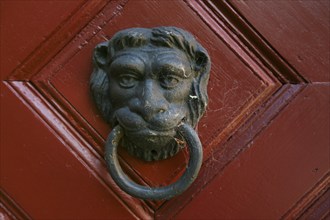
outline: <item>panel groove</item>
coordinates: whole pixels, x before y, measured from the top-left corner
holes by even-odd
[[[7,213],[11,218],[16,219],[32,219],[23,209],[23,208],[18,205],[4,190],[0,188],[0,207],[2,207]],[[1,215],[1,211],[0,213]]]
[[[224,24],[220,19],[220,14],[216,14],[207,7],[203,2],[199,1],[186,0],[187,5],[194,11],[196,12],[198,16],[202,19],[225,44],[234,52],[247,67],[249,67],[252,72],[259,78],[267,84],[275,83],[278,82],[271,72],[260,63],[256,62],[257,60],[254,59],[254,54],[249,52],[249,50],[246,50],[245,45],[241,43],[241,40],[237,38],[237,36],[228,28],[227,24]]]
[[[107,19],[103,21],[102,16],[96,17],[91,23],[82,30],[82,34],[77,37],[68,48],[64,48],[62,52],[56,55],[56,58],[51,65],[44,68],[38,73],[32,77],[32,82],[42,94],[60,113],[64,118],[74,126],[79,134],[83,136],[85,140],[89,142],[98,153],[98,157],[101,158],[102,151],[100,147],[104,142],[103,138],[88,124],[84,118],[69,102],[55,87],[51,80],[70,61],[73,57],[81,52],[83,47],[89,43],[91,39],[95,36],[97,32],[96,30],[100,31],[104,25],[112,19],[118,12],[108,15]],[[227,33],[225,41],[233,42],[235,49],[241,52],[236,52],[232,49],[238,57],[244,55],[244,59],[239,58],[263,83],[257,91],[249,96],[242,107],[235,110],[241,112],[226,129],[212,141],[206,141],[206,145],[209,145],[215,147],[219,145],[220,141],[224,140],[229,136],[236,131],[240,124],[246,119],[247,115],[251,115],[255,108],[269,98],[279,85],[275,78],[271,77],[271,73],[265,74],[265,68],[261,67],[250,57],[245,52],[237,42],[231,38],[233,36]],[[128,169],[139,182],[144,182],[142,178],[127,165]],[[169,178],[177,175],[184,167],[184,163],[180,168],[175,170]],[[205,160],[212,153],[212,149],[209,147],[205,154]],[[155,209],[158,207],[150,205]],[[112,8],[107,6],[104,8]]]
[[[56,37],[52,38],[29,57],[25,64],[18,69],[10,78],[10,84],[26,101],[51,129],[54,133],[72,152],[85,167],[90,170],[98,181],[105,185],[114,196],[130,210],[134,213],[135,217],[148,218],[154,214],[152,209],[157,210],[161,204],[134,199],[119,190],[107,173],[102,156],[103,152],[102,148],[104,141],[100,133],[96,130],[70,101],[56,86],[52,80],[70,61],[84,49],[102,38],[108,38],[103,32],[103,28],[116,16],[120,14],[123,7],[128,1],[110,2],[111,6],[100,3],[90,6],[94,14],[98,14],[94,20],[90,17],[81,21],[74,14],[72,19],[59,30]],[[278,73],[278,68],[266,63],[270,60],[259,54],[261,49],[255,49],[251,42],[242,38],[244,33],[239,35],[221,13],[211,9],[211,3],[206,3],[186,0],[187,9],[192,9],[253,74],[249,76],[258,78],[261,82],[256,86],[256,91],[251,91],[242,106],[234,110],[241,113],[232,118],[231,123],[222,131],[218,130],[206,141],[206,145],[210,146],[206,151],[205,163],[200,176],[194,185],[184,195],[167,202],[160,207],[160,211],[155,217],[165,218],[173,215],[179,211],[240,153],[246,149],[252,138],[257,136],[262,129],[267,126],[280,111],[300,90],[305,85],[282,85],[281,83],[302,83],[305,82],[292,72],[284,76]],[[58,46],[52,46],[60,39],[66,39],[64,34],[71,26],[78,26],[77,22],[80,26],[79,30],[75,28],[74,32],[79,34],[75,37],[71,34],[68,40]],[[124,162],[124,165],[138,182],[145,182],[138,172],[133,171],[129,164]],[[29,99],[33,97],[42,100],[43,104],[38,105]],[[184,165],[171,174],[170,179],[184,168]],[[37,59],[47,52],[46,58],[41,61]],[[104,16],[103,12],[107,8],[112,12]],[[102,166],[102,171],[98,170],[98,165]],[[53,122],[54,117],[60,122]],[[22,83],[29,80],[33,80],[28,83]],[[30,97],[25,92],[31,92]],[[51,111],[50,115],[45,111]],[[66,129],[60,129],[61,125]],[[112,9],[119,2],[118,6]]]
[[[235,133],[235,136],[230,137],[223,147],[217,149],[216,151],[212,152],[212,156],[206,161],[204,163],[201,169],[199,176],[193,185],[181,196],[167,203],[156,213],[158,219],[162,219],[173,218],[179,211],[183,209],[196,194],[201,193],[208,183],[222,172],[228,164],[232,161],[241,153],[250,146],[251,141],[270,123],[299,93],[303,91],[306,86],[302,85],[293,85],[287,84],[277,91],[274,96],[258,109],[254,115],[249,118],[243,126],[239,128],[238,132]],[[179,203],[181,205],[177,207]]]
[[[63,119],[62,121],[69,124],[73,131],[77,133],[82,137],[81,141],[86,142],[85,146],[102,162],[103,166],[105,166],[103,156],[103,150],[100,146],[104,146],[105,141],[102,137],[86,120],[79,112],[78,110],[73,107],[63,95],[52,86],[51,82],[46,83],[42,81],[41,82],[37,81],[38,82],[30,82],[34,87],[44,98],[54,109]],[[140,174],[134,171],[134,170],[119,154],[119,159],[122,167],[135,181],[141,184],[148,185]],[[102,181],[108,182],[104,175],[99,177],[105,180]]]
[[[93,149],[69,124],[63,117],[59,115],[39,93],[35,89],[30,83],[22,82],[10,81],[6,83],[14,92],[28,107],[32,112],[42,120],[45,124],[63,144],[84,166],[104,187],[108,189],[109,193],[113,196],[138,218],[148,218],[152,215],[152,211],[148,207],[143,201],[124,194],[114,182],[107,172],[106,167],[102,158],[98,157],[98,154]]]
[[[235,33],[240,40],[242,42],[256,55],[259,60],[265,64],[282,83],[291,83],[293,84],[306,83],[310,82],[306,79],[297,71],[280,55],[277,50],[271,46],[266,40],[235,8],[230,2],[226,1],[204,1],[213,12],[217,14],[220,19],[227,23],[228,27]],[[222,12],[224,15],[223,17]]]
[[[210,137],[211,141],[206,141],[206,145],[214,146],[218,145],[221,141],[225,141],[226,137],[228,137],[232,135],[241,123],[245,120],[246,116],[252,114],[256,107],[257,106],[269,99],[276,89],[280,87],[280,84],[278,80],[264,65],[254,58],[254,54],[249,51],[245,49],[246,46],[242,44],[240,40],[233,33],[223,22],[219,20],[220,15],[218,14],[214,15],[212,11],[203,3],[200,1],[195,1],[185,0],[186,3],[213,31],[239,58],[265,85],[266,87],[262,93],[260,93],[258,97],[254,97],[254,101],[244,108],[239,116],[233,120],[231,124],[227,126],[227,128],[215,137]],[[206,152],[206,157],[209,153],[211,152]]]
[[[8,80],[27,80],[35,74],[44,66],[49,62],[52,57],[56,56],[56,54],[60,52],[62,48],[64,48],[77,33],[88,24],[88,21],[92,19],[94,14],[98,12],[105,6],[106,2],[104,1],[86,1],[83,5],[75,10],[72,16],[70,16],[64,21],[51,33],[50,33],[49,37],[34,50],[32,52],[13,72],[9,77]]]
[[[328,172],[323,178],[314,185],[314,187],[304,195],[303,195],[301,199],[297,201],[298,202],[292,206],[288,211],[288,212],[283,215],[281,219],[297,219],[304,215],[304,211],[305,212],[321,197],[322,197],[325,192],[329,189],[330,179],[330,173]]]

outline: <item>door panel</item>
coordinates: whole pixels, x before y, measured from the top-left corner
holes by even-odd
[[[329,48],[330,47],[329,38],[330,31],[329,29],[330,11],[329,13],[330,2],[326,0],[320,0],[316,1],[269,1],[250,1],[246,2],[238,1],[231,1],[232,5],[238,9],[238,10],[287,61],[301,74],[307,79],[314,82],[329,82],[330,55]]]
[[[53,1],[0,1],[1,19],[1,42],[6,42],[5,47],[4,45],[0,48],[2,57],[1,57],[3,64],[0,68],[2,77],[7,76],[35,49],[44,41],[47,39],[56,28],[60,24],[70,17],[71,13],[80,8],[81,1],[65,1],[61,2]]]
[[[254,219],[278,219],[299,201],[316,183],[327,181],[322,179],[328,172],[329,166],[329,139],[330,127],[328,115],[330,105],[328,101],[329,87],[324,85],[306,87],[290,104],[283,109],[281,114],[249,144],[249,148],[242,153],[220,174],[196,197],[188,204],[177,217],[182,219],[203,218],[206,212],[211,219],[226,219],[230,218],[239,219],[247,217]],[[213,201],[205,205],[201,205],[206,201]]]
[[[109,128],[105,124],[103,120],[99,120],[101,116],[96,110],[91,108],[93,105],[90,99],[82,99],[81,96],[89,97],[88,80],[92,71],[89,59],[95,44],[109,38],[117,31],[116,27],[126,28],[130,26],[137,26],[144,24],[143,26],[150,27],[160,25],[169,25],[179,20],[179,25],[195,34],[201,41],[206,42],[204,45],[210,52],[213,59],[213,63],[218,64],[212,70],[209,89],[209,94],[210,98],[209,109],[205,118],[200,123],[198,128],[204,147],[205,158],[207,158],[215,144],[213,139],[222,133],[222,136],[229,134],[228,125],[232,124],[234,119],[241,120],[242,114],[248,114],[247,112],[258,98],[261,99],[269,92],[269,88],[274,90],[276,82],[264,80],[260,80],[260,77],[267,77],[254,72],[235,55],[198,17],[192,16],[188,6],[183,2],[178,1],[168,4],[165,0],[155,3],[146,4],[142,1],[130,1],[125,6],[122,12],[122,16],[116,16],[87,44],[78,52],[74,53],[76,42],[66,48],[59,54],[54,62],[60,62],[56,65],[61,65],[64,67],[59,70],[52,68],[46,68],[41,74],[40,78],[34,78],[39,82],[44,79],[46,74],[49,78],[53,87],[72,104],[82,117],[105,139],[109,132]],[[187,156],[184,151],[176,157],[167,160],[154,163],[147,163],[129,156],[125,152],[121,152],[125,157],[128,164],[137,172],[139,176],[145,176],[144,181],[152,185],[167,184],[173,180],[185,166]],[[92,27],[85,32],[95,32],[97,28]],[[156,10],[159,16],[150,21],[150,17],[154,16]],[[102,152],[103,143],[96,148]],[[70,53],[75,54],[71,59],[67,57]],[[170,16],[165,16],[169,12],[174,13]],[[83,42],[85,36],[82,36],[81,42]],[[183,21],[182,16],[188,18]],[[146,13],[141,15],[140,10]],[[77,93],[82,95],[77,96]],[[80,63],[84,60],[83,64]]]
[[[1,89],[4,106],[1,111],[2,123],[7,126],[2,129],[1,148],[1,187],[28,215],[34,218],[43,219],[51,217],[55,219],[63,217],[70,218],[85,218],[89,217],[98,218],[106,218],[115,212],[119,218],[127,218],[131,216],[123,204],[112,196],[108,196],[109,192],[108,188],[94,177],[91,172],[87,169],[83,161],[79,161],[62,138],[51,129],[34,109],[31,109],[27,100],[18,99],[19,95],[15,91],[11,91],[8,87],[3,86]]]
[[[13,6],[25,7],[18,2],[1,2],[2,19],[1,27],[24,26],[22,15],[34,14],[36,20],[24,28],[10,29],[1,33],[1,46],[6,41],[10,42],[1,51],[1,65],[10,64],[2,69],[1,98],[1,211],[4,215],[30,218],[84,218],[88,219],[127,218],[189,219],[194,218],[265,218],[298,217],[309,207],[320,207],[313,202],[327,189],[329,166],[329,85],[326,72],[330,64],[325,61],[329,53],[320,45],[329,45],[326,36],[329,26],[325,26],[328,14],[321,7],[330,7],[325,3],[306,4],[301,2],[281,3],[281,9],[276,3],[266,4],[251,1],[249,7],[240,2],[196,1],[150,1],[117,0],[113,1],[71,1],[63,5],[50,0],[39,7],[51,11],[49,19],[43,11],[34,9],[37,2],[26,3],[25,12],[19,15],[12,14]],[[111,129],[102,119],[91,100],[89,92],[89,78],[92,71],[91,55],[95,45],[110,38],[118,30],[131,27],[152,27],[170,24],[191,31],[209,52],[212,60],[211,75],[208,90],[210,100],[207,112],[198,125],[198,133],[203,144],[204,162],[200,173],[194,184],[183,194],[168,201],[145,201],[131,197],[120,190],[107,172],[103,158],[105,138]],[[189,156],[185,150],[169,160],[150,163],[140,161],[121,149],[119,153],[123,169],[134,181],[151,186],[166,185],[176,180],[184,170]],[[21,36],[29,43],[27,49],[12,49]],[[294,15],[307,18],[297,19],[286,23],[282,18]],[[33,29],[33,23],[40,25],[30,37],[23,33]],[[301,35],[301,30],[304,37],[295,42],[296,35]],[[310,81],[322,81],[322,83],[307,83]],[[283,37],[289,43],[283,44]],[[263,13],[268,10],[270,17]],[[12,33],[17,37],[10,39]],[[11,56],[4,56],[9,51]],[[17,65],[16,60],[23,61]],[[53,18],[56,13],[61,15]]]

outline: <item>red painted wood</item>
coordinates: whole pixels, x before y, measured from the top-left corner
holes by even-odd
[[[0,189],[0,219],[4,218],[11,219],[31,219],[31,218],[23,209],[23,208],[18,205],[3,189]],[[1,215],[2,213],[2,217]]]
[[[236,34],[241,43],[248,47],[251,54],[265,64],[270,71],[283,83],[291,83],[296,84],[307,81],[287,63],[276,51],[258,32],[254,27],[250,25],[248,21],[238,13],[228,1],[207,1],[207,2],[199,0],[199,4],[205,5],[206,8],[216,14],[219,20],[225,23],[232,32]]]
[[[173,202],[164,204],[156,214],[159,219],[167,219],[176,216],[177,212],[184,208],[198,193],[202,193],[202,191],[209,183],[213,179],[223,171],[240,152],[250,147],[249,143],[254,140],[255,136],[268,126],[268,123],[292,100],[295,95],[301,91],[302,87],[301,85],[285,85],[266,103],[257,110],[259,114],[254,115],[254,117],[249,118],[244,125],[242,125],[239,129],[226,143],[222,144],[214,151],[209,159],[205,161],[199,174],[199,178],[195,182],[183,195],[182,197],[177,197],[173,199]]]
[[[34,114],[7,87],[3,85],[1,89],[2,98],[1,125],[2,123],[1,136],[1,151],[0,158],[1,188],[19,204],[33,218],[45,219],[50,217],[55,218],[86,218],[105,219],[115,213],[118,218],[132,218],[131,214],[119,200],[111,193],[107,187],[90,174],[90,170],[76,158],[75,154],[67,147],[65,143],[61,142],[47,125],[41,121],[39,116]]]
[[[209,109],[204,119],[200,122],[198,130],[205,149],[205,159],[212,146],[209,145],[218,134],[224,131],[232,121],[238,117],[247,106],[251,104],[267,87],[265,82],[260,81],[257,75],[250,70],[248,65],[246,65],[202,22],[184,2],[176,1],[169,5],[166,1],[146,3],[142,1],[130,1],[125,6],[123,11],[118,15],[107,25],[105,25],[101,32],[87,44],[76,54],[72,58],[62,59],[66,62],[51,81],[52,85],[69,101],[86,120],[102,134],[103,138],[107,136],[110,130],[100,118],[94,108],[91,100],[87,99],[82,99],[81,96],[89,97],[89,87],[88,82],[92,69],[90,59],[94,46],[98,43],[104,41],[104,38],[109,38],[116,32],[121,29],[136,26],[152,27],[162,25],[173,25],[187,29],[197,36],[210,53],[213,64],[209,89],[210,98]],[[171,159],[154,163],[146,163],[124,154],[123,156],[133,169],[141,176],[145,177],[145,181],[152,185],[167,184],[173,180],[185,166],[187,155],[181,154]],[[86,30],[87,33],[97,30],[97,25],[95,21],[93,29]],[[64,57],[73,48],[67,48],[68,52],[64,48],[63,55]],[[57,58],[61,59],[62,53]],[[166,16],[169,12],[172,16]],[[190,18],[188,19],[181,19],[183,17]],[[152,21],[149,17],[153,17]],[[47,69],[45,73],[50,71]],[[82,95],[77,96],[77,93]]]
[[[74,0],[72,1],[0,1],[0,7],[1,33],[0,40],[1,44],[0,51],[1,62],[0,71],[3,79],[8,76],[11,71],[16,67],[35,49],[39,46],[39,44],[45,40],[55,28],[59,26],[63,21],[69,17],[74,10],[78,9],[83,2],[83,0]]]
[[[309,80],[315,82],[329,82],[330,56],[330,43],[329,39],[330,29],[329,25],[330,15],[330,3],[328,0],[308,1],[235,1],[230,1],[238,10],[277,51],[301,74]]]
[[[0,219],[5,220],[15,219],[15,216],[11,215],[11,213],[9,213],[0,203]]]
[[[214,219],[234,218],[239,219],[245,218],[254,219],[279,219],[289,208],[324,176],[329,172],[329,140],[330,126],[329,117],[330,101],[328,96],[330,87],[329,85],[308,86],[295,100],[294,99],[262,133],[249,144],[249,148],[237,158],[196,197],[178,214],[177,219],[187,219],[208,217]]]
[[[242,218],[289,218],[309,216],[322,212],[323,203],[314,203],[325,189],[329,171],[329,107],[328,58],[329,6],[328,2],[266,2],[209,2],[196,0],[178,1],[153,1],[117,0],[109,1],[91,1],[1,2],[1,75],[10,82],[1,82],[1,117],[0,186],[6,200],[0,199],[0,216],[30,216],[34,218],[80,218],[95,219],[122,218],[197,219]],[[103,149],[104,139],[111,129],[102,120],[89,97],[88,82],[92,69],[91,56],[93,48],[96,44],[110,38],[118,30],[130,27],[151,27],[160,25],[171,25],[181,27],[193,33],[209,51],[213,62],[209,90],[210,104],[206,115],[199,124],[198,131],[204,146],[204,164],[197,180],[184,194],[169,201],[156,202],[144,201],[130,197],[119,189],[108,174],[103,159]],[[143,163],[121,150],[123,166],[135,181],[154,185],[167,184],[177,178],[184,168],[188,155],[184,152],[169,160],[156,163]],[[316,212],[305,212],[309,207],[315,207]],[[322,82],[308,85],[302,84],[309,81]]]
[[[314,219],[325,219],[325,220],[330,218],[330,190],[328,186],[328,190],[321,195],[319,199],[312,204],[300,217],[299,215],[299,219],[303,220]]]

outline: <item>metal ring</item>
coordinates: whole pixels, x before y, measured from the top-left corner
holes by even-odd
[[[120,141],[123,136],[123,129],[118,125],[112,130],[108,137],[105,148],[105,160],[109,171],[113,179],[118,185],[122,190],[131,195],[142,199],[161,200],[165,199],[169,199],[185,191],[192,183],[196,178],[201,167],[203,154],[202,147],[201,143],[196,133],[192,127],[186,124],[181,124],[178,128],[178,132],[183,136],[188,146],[190,157],[187,168],[184,173],[178,181],[169,185],[164,187],[160,187],[152,188],[147,186],[143,186],[131,181],[123,171],[119,163],[117,153],[117,148]]]

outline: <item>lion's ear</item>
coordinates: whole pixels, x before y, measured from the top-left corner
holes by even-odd
[[[196,72],[205,72],[209,71],[210,65],[210,58],[207,52],[204,48],[200,48],[196,51],[195,56],[195,68]]]
[[[194,127],[195,126],[206,110],[207,104],[208,103],[207,86],[209,78],[210,72],[211,63],[210,58],[206,50],[200,46],[195,52],[195,69],[196,75],[193,84],[193,95],[197,96],[199,98],[195,99],[191,99],[189,100],[190,116],[191,123]]]
[[[103,67],[107,65],[109,55],[108,48],[108,42],[104,42],[97,45],[94,50],[94,59],[95,65],[96,63],[99,67]]]
[[[107,66],[109,61],[108,42],[104,42],[99,44],[95,47],[93,57],[94,67],[93,72],[91,76],[90,82],[90,86],[91,92],[93,99],[96,104],[98,109],[107,122],[110,122],[111,118],[110,116],[111,108],[111,104],[108,96],[109,94],[108,89],[109,91],[109,81],[106,72]]]
[[[207,102],[207,86],[209,78],[210,72],[211,63],[210,58],[207,52],[204,48],[198,48],[200,49],[196,51],[196,59],[195,64],[196,72],[198,73],[197,80],[198,78],[199,87],[199,91],[202,97],[201,98]]]

